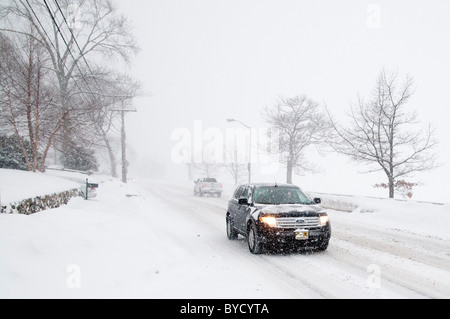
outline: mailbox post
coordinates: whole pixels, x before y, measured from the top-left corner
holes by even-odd
[[[97,184],[89,183],[88,179],[86,179],[86,185],[85,200],[88,200],[89,198],[89,189],[97,189],[99,188],[99,184]]]

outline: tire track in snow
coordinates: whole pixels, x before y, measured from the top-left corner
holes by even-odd
[[[303,281],[287,270],[283,270],[280,266],[269,261],[261,262],[264,261],[264,256],[254,256],[249,253],[245,242],[240,240],[234,241],[230,241],[226,238],[225,231],[225,210],[217,205],[206,203],[199,198],[185,198],[175,197],[176,201],[174,200],[173,191],[164,187],[148,187],[147,185],[146,189],[166,202],[170,202],[171,205],[179,209],[189,210],[196,219],[205,224],[204,226],[209,228],[213,226],[215,234],[220,234],[220,240],[214,240],[214,246],[218,245],[224,255],[223,258],[236,258],[252,265],[251,268],[264,273],[263,276],[274,281],[280,286],[280,290],[288,290],[292,296],[288,298],[332,298],[332,296],[325,291],[312,285],[308,282]],[[205,212],[198,208],[198,204],[202,204],[203,208],[208,207],[207,216],[205,216]],[[219,221],[218,216],[223,217]],[[197,202],[194,206],[192,202]],[[214,215],[209,214],[213,211]]]
[[[411,298],[448,298],[450,295],[450,267],[446,269],[442,263],[436,266],[432,263],[434,256],[429,260],[417,250],[414,250],[410,247],[403,247],[395,242],[389,245],[383,238],[392,238],[387,234],[381,235],[374,231],[375,237],[367,238],[369,237],[356,233],[342,233],[338,230],[334,232],[335,237],[333,254],[336,253],[336,257],[346,262],[364,267],[370,265],[374,265],[380,267],[382,284],[399,291],[406,297]],[[377,241],[376,236],[380,236]]]
[[[438,277],[450,278],[450,262],[445,253],[438,253],[434,250],[449,248],[448,243],[418,236],[413,236],[388,230],[381,230],[365,228],[337,220],[332,220],[333,233],[330,249],[324,253],[310,255],[292,254],[287,256],[281,255],[269,255],[255,256],[259,267],[264,267],[271,275],[277,274],[279,280],[290,286],[301,285],[295,289],[305,288],[319,298],[331,298],[335,297],[356,298],[363,296],[369,297],[418,298],[447,298],[450,294],[450,287],[445,280],[437,282]],[[208,226],[214,226],[215,231],[225,234],[225,214],[228,200],[223,198],[204,198],[196,197],[185,187],[162,184],[149,186],[150,191],[179,208],[188,207],[190,211],[199,212],[195,216]],[[382,289],[368,289],[366,283],[369,274],[366,268],[374,263],[382,268]],[[249,254],[243,242],[238,249],[230,242],[225,244],[228,249],[236,249],[241,257],[249,258]],[[431,280],[426,276],[428,271],[436,278]],[[303,266],[311,268],[298,269]]]
[[[280,254],[268,255],[254,256],[249,253],[245,242],[237,241],[242,244],[237,249],[236,242],[228,241],[225,236],[225,223],[226,201],[215,198],[207,198],[195,197],[189,192],[182,188],[164,185],[150,186],[150,190],[161,198],[176,205],[178,209],[191,209],[202,215],[206,213],[207,217],[200,215],[200,219],[209,227],[213,226],[220,237],[226,239],[225,245],[230,249],[239,252],[239,258],[244,258],[245,261],[251,258],[255,261],[255,267],[262,268],[281,285],[286,285],[290,287],[294,290],[293,298],[296,298],[299,293],[301,297],[312,298],[358,298],[363,294],[375,297],[369,292],[365,291],[366,272],[357,278],[353,274],[355,269],[336,267],[331,264],[337,262],[328,258],[328,262],[327,266],[334,267],[339,276],[324,276],[324,272],[316,267],[317,263],[311,264],[310,259],[315,259],[326,253],[309,255],[299,254],[291,254],[284,256]],[[358,286],[354,286],[354,282],[359,282]],[[224,245],[223,240],[219,244]]]

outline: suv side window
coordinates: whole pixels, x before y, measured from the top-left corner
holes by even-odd
[[[248,193],[247,197],[250,203],[251,202],[253,201],[253,188],[254,187],[250,186],[248,188]]]
[[[249,188],[248,187],[244,187],[242,194],[241,193],[240,198],[246,198],[248,199],[249,192]]]
[[[237,201],[240,197],[241,192],[242,193],[243,186],[241,186],[237,188],[234,194],[234,197]]]

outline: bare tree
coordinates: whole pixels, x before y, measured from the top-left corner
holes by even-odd
[[[111,133],[121,133],[117,126],[121,120],[119,109],[124,105],[131,104],[131,101],[139,94],[141,86],[139,82],[127,75],[119,74],[103,68],[95,68],[90,76],[86,77],[85,85],[80,88],[88,90],[89,85],[101,87],[102,95],[95,95],[89,100],[87,105],[90,111],[79,115],[83,120],[81,126],[84,133],[78,137],[79,140],[88,139],[92,145],[98,148],[106,148],[110,161],[111,175],[117,178],[117,164],[116,155],[111,142]],[[86,140],[84,144],[90,143]]]
[[[195,162],[193,156],[192,160],[192,164],[189,165],[188,168],[191,172],[189,174],[194,176],[198,175],[203,178],[205,177],[209,178],[213,178],[218,176],[224,165],[213,159],[209,158],[208,157],[203,150],[198,153],[199,157],[201,153],[202,161]]]
[[[0,25],[0,31],[24,35],[32,37],[42,45],[48,52],[51,62],[51,67],[56,76],[59,92],[59,112],[65,115],[62,131],[63,142],[70,141],[72,132],[77,131],[79,114],[87,113],[86,98],[80,103],[79,83],[84,80],[87,73],[90,69],[87,59],[91,57],[97,57],[113,59],[117,57],[127,62],[138,49],[127,19],[120,15],[112,0],[96,0],[92,1],[78,0],[71,1],[67,0],[42,1],[38,0],[7,0],[0,8],[0,17],[2,21]],[[93,86],[82,96],[99,94],[97,86]],[[19,26],[32,24],[33,33]],[[80,66],[84,65],[84,71]]]
[[[47,155],[55,135],[59,130],[66,115],[62,113],[53,113],[51,109],[55,106],[53,101],[54,94],[52,82],[48,75],[47,62],[48,57],[40,44],[32,37],[22,37],[11,39],[0,34],[0,71],[2,75],[0,79],[0,94],[6,106],[1,116],[6,123],[5,127],[14,132],[24,157],[28,170],[33,171],[43,171]],[[31,145],[31,157],[28,156],[22,141],[25,136]],[[40,152],[43,152],[43,157],[39,156]]]
[[[196,173],[197,174],[203,176],[201,177],[213,178],[218,176],[223,166],[222,164],[203,162],[201,163],[197,163],[193,164],[193,168]]]
[[[237,148],[235,148],[231,150],[226,150],[230,153],[232,160],[232,161],[226,163],[224,166],[229,173],[230,173],[234,180],[235,185],[237,186],[241,182],[242,176],[248,176],[248,164],[240,163],[238,159],[238,153]]]
[[[408,109],[408,103],[413,95],[413,79],[408,76],[402,84],[399,80],[396,73],[388,74],[383,70],[380,74],[370,100],[366,102],[360,97],[358,106],[352,107],[349,116],[351,124],[347,127],[339,126],[330,114],[329,118],[338,137],[331,143],[335,150],[350,157],[355,161],[368,164],[374,167],[366,172],[383,171],[387,178],[390,198],[395,198],[395,188],[400,179],[408,176],[414,173],[426,171],[436,167],[436,155],[433,150],[437,143],[434,137],[434,131],[430,124],[426,128],[418,127],[417,113]]]
[[[305,159],[305,152],[310,146],[317,145],[323,142],[329,131],[329,127],[323,116],[319,110],[319,104],[304,95],[291,98],[280,97],[278,102],[271,108],[266,108],[263,113],[266,121],[268,123],[278,130],[280,135],[280,141],[279,145],[282,155],[282,159],[287,165],[287,183],[292,184],[292,178],[294,171],[299,173],[307,171],[310,172],[315,170],[314,166]]]

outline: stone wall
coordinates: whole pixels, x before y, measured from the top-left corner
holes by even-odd
[[[68,191],[67,191],[50,195],[40,196],[33,198],[26,199],[15,203],[11,203],[6,206],[0,207],[0,213],[13,214],[19,214],[30,215],[44,210],[57,208],[63,205],[67,205],[71,198],[78,196],[78,189],[73,189]]]

